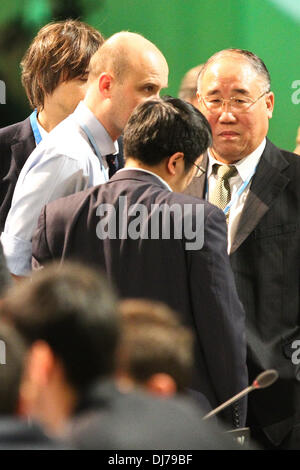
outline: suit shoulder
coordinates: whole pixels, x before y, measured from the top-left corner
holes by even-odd
[[[299,195],[299,189],[300,167],[300,156],[291,152],[281,149],[279,149],[280,152],[282,157],[286,163],[286,167],[284,171],[287,177],[294,183],[297,192]]]
[[[283,155],[288,161],[288,162],[293,164],[300,168],[300,156],[292,152],[281,149],[280,150]]]
[[[185,193],[175,193],[175,192],[170,195],[169,199],[170,203],[180,203],[180,205],[201,205],[204,207],[204,211],[206,216],[213,213],[216,214],[220,213],[220,214],[224,213],[222,211],[212,204],[205,199],[187,194]]]
[[[21,121],[5,127],[1,128],[0,129],[0,137],[1,141],[5,141],[6,140],[9,142],[18,134],[22,131],[26,130],[30,131],[30,122],[29,118],[27,118],[23,121]]]
[[[46,207],[47,216],[55,217],[59,215],[61,216],[68,217],[75,212],[79,213],[83,208],[97,200],[98,191],[99,187],[96,186],[83,191],[78,192],[74,194],[54,200],[47,204]]]
[[[300,156],[292,152],[278,147],[271,142],[269,141],[267,141],[267,145],[266,149],[269,148],[271,152],[271,153],[278,152],[280,153],[282,157],[286,159],[289,164],[295,164],[298,168],[300,164]]]

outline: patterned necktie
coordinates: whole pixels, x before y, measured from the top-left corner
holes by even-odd
[[[231,199],[231,194],[229,182],[229,179],[237,173],[237,170],[235,166],[225,165],[216,165],[215,163],[214,168],[217,167],[216,174],[217,172],[217,181],[214,189],[212,193],[209,198],[209,202],[215,205],[224,210],[227,205]],[[226,217],[227,223],[229,216],[229,211],[228,210]]]
[[[109,173],[109,178],[110,178],[115,174],[118,169],[118,162],[117,160],[118,154],[109,154],[105,156],[108,165]]]

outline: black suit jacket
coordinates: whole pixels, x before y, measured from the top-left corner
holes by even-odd
[[[42,265],[53,259],[76,259],[104,269],[108,276],[116,285],[122,297],[150,298],[164,302],[180,313],[183,321],[191,326],[196,332],[196,371],[194,378],[193,388],[203,393],[214,407],[238,392],[248,384],[245,363],[244,313],[237,295],[226,247],[226,226],[224,216],[221,211],[208,203],[186,195],[170,192],[156,176],[139,171],[123,170],[114,175],[108,183],[51,203],[44,208],[40,217],[37,230],[33,238],[33,250],[34,264]],[[117,222],[120,218],[119,201],[120,196],[126,196],[128,208],[140,203],[147,210],[149,223],[154,221],[151,204],[177,205],[181,211],[186,203],[195,209],[197,202],[204,210],[204,244],[202,249],[186,250],[186,239],[174,239],[174,216],[171,217],[171,239],[154,239],[110,238],[100,239],[97,210],[107,204],[117,209]],[[245,401],[238,412],[235,406],[233,413],[227,412],[228,419],[236,425],[245,423]],[[124,211],[124,222],[129,224],[134,220]],[[179,219],[176,228],[183,226],[183,220]]]
[[[51,439],[47,436],[39,425],[35,423],[29,423],[24,419],[8,416],[0,416],[0,450],[56,450],[71,449],[71,446]]]
[[[29,156],[36,147],[35,141],[30,122],[29,116],[23,121],[0,129],[0,156],[1,160],[0,171],[0,235],[3,230],[8,213],[11,206],[12,199],[16,184],[21,170]],[[118,140],[119,145],[118,164],[118,169],[123,168],[124,164],[123,153],[123,140],[121,136]]]
[[[278,370],[280,379],[268,389],[262,390],[249,396],[249,408],[254,419],[260,425],[273,443],[277,445],[283,440],[295,422],[299,422],[300,402],[300,366],[292,363],[293,341],[300,338],[300,196],[300,158],[295,154],[279,149],[268,140],[259,163],[248,194],[235,237],[233,241],[230,256],[239,295],[246,310],[249,380],[253,380],[263,369],[274,368]],[[201,178],[193,180],[186,192],[203,198],[206,177],[204,172]],[[207,157],[206,154],[201,165],[207,169]]]
[[[238,449],[238,446],[215,425],[208,421],[202,421],[202,414],[197,406],[192,401],[185,398],[173,398],[163,399],[146,394],[139,391],[132,391],[128,393],[121,393],[111,381],[105,381],[93,387],[84,395],[66,433],[73,447],[83,450],[93,449],[116,450],[161,450],[228,449]]]
[[[27,159],[36,146],[30,123],[29,117],[23,121],[4,128],[0,129],[0,154],[1,158],[0,173],[0,233],[3,231],[7,215],[10,208],[15,186],[21,170]]]

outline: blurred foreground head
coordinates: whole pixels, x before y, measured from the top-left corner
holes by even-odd
[[[97,380],[109,376],[114,372],[115,362],[115,352],[119,336],[119,320],[117,315],[116,298],[105,278],[101,275],[81,265],[67,263],[63,266],[53,265],[35,273],[32,278],[16,285],[8,292],[1,309],[1,317],[12,323],[28,345],[29,349],[25,378],[21,391],[21,396],[24,412],[38,419],[53,430],[67,416],[71,414],[83,392]]]
[[[2,321],[0,324],[0,416],[16,415],[18,411],[19,401],[19,394],[20,386],[23,374],[26,352],[26,347],[21,337],[13,328]]]
[[[122,330],[118,369],[118,375],[124,381],[130,381],[136,386],[142,387],[152,393],[164,396],[170,396],[182,391],[189,385],[193,363],[193,337],[192,332],[181,324],[175,312],[162,303],[152,301],[128,299],[121,302],[120,307],[122,318]]]

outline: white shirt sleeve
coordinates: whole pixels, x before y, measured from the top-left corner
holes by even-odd
[[[31,244],[32,236],[38,220],[41,211],[45,204],[51,201],[80,190],[89,185],[85,176],[80,162],[65,155],[57,155],[54,157],[41,161],[31,168],[25,175],[21,173],[15,189],[11,207],[6,220],[4,231],[1,236],[4,252],[10,272],[16,275],[26,275],[31,269],[31,261],[32,251]],[[80,181],[78,185],[76,180],[77,176]]]

